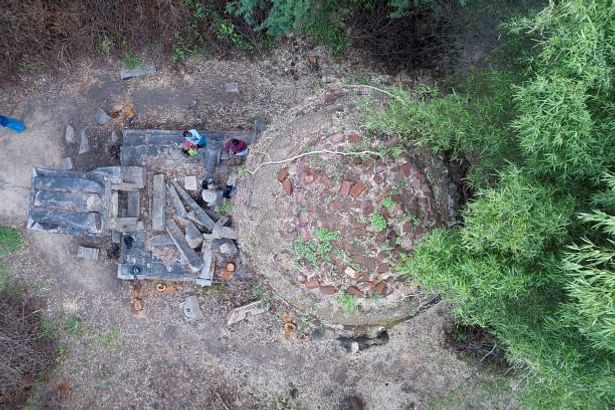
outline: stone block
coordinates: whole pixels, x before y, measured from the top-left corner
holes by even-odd
[[[101,108],[97,108],[94,115],[95,119],[98,124],[103,125],[107,123],[112,118]]]
[[[196,227],[193,223],[187,223],[185,227],[185,237],[186,241],[190,247],[194,249],[200,246],[203,242],[203,238],[201,233]]]
[[[70,144],[74,144],[76,141],[75,137],[75,133],[74,129],[71,125],[67,125],[66,127],[65,134],[65,138],[66,142]]]
[[[198,189],[197,177],[195,176],[185,176],[184,179],[184,188],[189,191],[197,191]]]
[[[235,308],[229,313],[227,320],[227,325],[230,326],[236,323],[243,321],[249,317],[264,313],[266,310],[262,305],[261,301],[256,301],[249,304]]]
[[[175,188],[171,185],[167,185],[167,191],[168,197],[170,200],[172,208],[173,207],[177,217],[181,218],[185,218],[187,213],[186,209],[181,200]]]
[[[97,248],[93,248],[89,247],[79,246],[77,250],[77,257],[96,261],[98,258],[99,253],[99,249]]]
[[[179,227],[175,223],[174,221],[167,219],[165,224],[167,232],[178,249],[182,257],[190,267],[193,272],[195,273],[200,271],[203,265],[202,261],[197,254],[189,245]]]
[[[155,73],[157,68],[154,66],[142,66],[144,67],[139,67],[132,69],[122,69],[120,72],[120,78],[123,80],[131,79],[132,78]]]
[[[81,130],[80,135],[80,145],[78,153],[81,154],[87,153],[90,149],[88,136],[85,130]]]
[[[186,320],[191,321],[196,321],[204,319],[204,316],[200,308],[199,303],[197,296],[194,295],[187,298],[184,302],[180,303],[180,308]]]
[[[238,253],[238,249],[234,242],[230,240],[224,240],[218,247],[218,251],[222,254],[229,256],[233,256],[237,254]]]
[[[239,86],[237,82],[228,82],[230,83],[225,83],[225,92],[228,93],[239,93]]]
[[[212,230],[212,234],[214,239],[226,239],[237,240],[238,236],[234,228],[229,227],[221,226],[223,225],[216,224]]]
[[[73,162],[71,157],[64,157],[60,162],[60,169],[65,170],[69,170],[73,169]]]
[[[165,229],[165,210],[164,212],[165,204],[165,191],[164,174],[158,174],[153,177],[152,206],[151,214],[152,216],[152,229],[155,231],[161,231]]]
[[[208,230],[212,230],[215,224],[214,220],[208,215],[189,194],[174,181],[172,181],[173,186],[177,192],[182,201],[193,211],[200,224],[207,228]]]

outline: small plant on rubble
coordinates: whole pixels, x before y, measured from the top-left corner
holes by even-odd
[[[371,226],[376,232],[380,232],[387,228],[387,222],[386,218],[379,212],[377,211],[372,214],[371,221]]]

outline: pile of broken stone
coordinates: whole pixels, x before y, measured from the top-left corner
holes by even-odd
[[[202,286],[211,286],[217,266],[221,263],[225,268],[225,278],[232,277],[237,262],[234,258],[238,253],[236,242],[238,233],[231,227],[229,218],[217,214],[215,210],[201,207],[194,198],[175,181],[171,181],[166,186],[167,197],[172,211],[172,216],[165,218],[153,213],[152,224],[155,231],[163,223],[166,231],[181,255],[182,260],[192,273],[198,273],[195,283]],[[163,183],[163,174],[154,176],[154,203],[160,201],[157,186]],[[154,204],[154,209],[158,208]]]

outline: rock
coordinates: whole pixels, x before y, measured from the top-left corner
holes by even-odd
[[[167,219],[165,225],[167,232],[170,236],[180,252],[184,261],[186,261],[194,273],[199,272],[203,266],[203,263],[194,250],[190,247],[181,231],[174,221]]]
[[[103,125],[110,121],[111,117],[101,108],[97,108],[94,115],[95,119],[98,124]]]
[[[211,248],[211,242],[204,242],[202,249],[202,256],[203,266],[197,279],[195,282],[197,285],[204,286],[211,286],[213,282],[213,271],[214,267],[213,265],[214,257],[213,252]]]
[[[362,182],[357,182],[357,183],[353,185],[350,189],[349,193],[352,197],[356,197],[363,193],[366,189],[366,185]]]
[[[237,240],[238,238],[236,231],[233,228],[229,227],[222,226],[221,224],[216,224],[213,229],[212,231],[212,235],[213,239],[226,239]]]
[[[309,289],[314,289],[320,287],[320,283],[318,280],[314,279],[310,280],[309,280],[304,283],[304,286]]]
[[[289,174],[288,168],[282,168],[278,173],[277,178],[280,183],[281,183],[288,178]]]
[[[81,130],[80,135],[80,145],[78,153],[81,154],[87,153],[89,150],[89,141],[88,136],[85,130]]]
[[[237,82],[228,82],[230,83],[225,83],[225,92],[228,93],[239,93],[239,86]]]
[[[195,249],[203,243],[203,237],[200,231],[196,227],[193,223],[187,223],[185,227],[185,237],[186,241],[191,248]]]
[[[99,249],[95,248],[80,246],[79,246],[77,250],[77,257],[96,261],[98,258],[99,253]]]
[[[184,302],[180,303],[180,308],[186,320],[191,321],[196,321],[204,319],[204,317],[201,311],[197,297],[193,295],[187,298]]]
[[[152,210],[151,208],[152,216],[152,229],[155,231],[161,231],[165,229],[165,214],[164,210],[166,198],[165,197],[165,191],[164,174],[158,174],[154,175],[153,179]]]
[[[124,80],[149,74],[152,74],[156,72],[156,66],[145,66],[143,67],[139,67],[132,69],[122,69],[120,72],[120,79]]]
[[[353,133],[354,134],[350,134],[347,138],[347,141],[350,143],[357,143],[361,141],[362,139],[362,138],[359,134]]]
[[[118,136],[116,131],[114,130],[112,130],[111,135],[111,143],[114,144],[118,142]]]
[[[250,316],[254,316],[265,312],[266,311],[262,305],[261,301],[256,301],[249,304],[239,307],[232,309],[228,316],[227,321],[227,325],[230,326],[246,319]]]
[[[411,164],[409,163],[404,163],[404,164],[398,167],[398,171],[402,173],[405,177],[410,177],[412,170]]]
[[[319,288],[321,293],[324,295],[333,295],[337,293],[337,288],[333,286],[322,286]]]
[[[74,129],[71,125],[67,125],[66,127],[65,134],[65,139],[67,143],[72,144],[76,142],[75,137],[75,133]]]
[[[340,83],[341,81],[340,79],[334,76],[323,76],[322,75],[321,80],[323,84]]]
[[[377,283],[374,288],[375,292],[381,295],[385,295],[387,291],[387,283],[383,281],[381,281]]]
[[[60,165],[59,166],[61,170],[69,170],[73,169],[73,162],[71,157],[65,157],[60,161]]]
[[[198,189],[197,177],[195,176],[185,176],[184,179],[184,186],[186,190],[193,191],[197,191]]]
[[[355,279],[358,277],[358,273],[356,270],[349,266],[347,266],[344,271],[345,274],[350,277],[354,279]]]
[[[387,272],[389,269],[389,265],[387,264],[380,264],[377,268],[376,272],[377,274],[381,274]]]
[[[358,341],[352,341],[350,345],[350,353],[353,354],[359,352],[360,349]]]
[[[291,181],[289,180],[291,179],[286,179],[282,182],[282,186],[287,195],[292,195],[293,191],[293,186]]]
[[[340,191],[343,196],[348,196],[351,188],[352,184],[350,181],[344,180],[341,185]]]
[[[238,249],[234,242],[229,240],[230,241],[225,241],[220,245],[218,249],[220,253],[229,256],[233,256],[237,254],[238,253]]]

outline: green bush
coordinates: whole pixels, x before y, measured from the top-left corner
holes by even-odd
[[[422,144],[462,160],[470,166],[469,180],[476,193],[462,210],[460,224],[448,230],[436,230],[416,246],[414,253],[402,257],[400,271],[448,299],[459,322],[483,326],[495,335],[523,376],[525,391],[521,405],[528,408],[615,408],[615,297],[615,175],[601,176],[615,167],[615,135],[613,74],[615,41],[613,2],[601,0],[567,0],[549,4],[542,12],[506,24],[511,33],[535,44],[525,60],[517,63],[497,62],[481,85],[471,77],[458,85],[456,92],[427,89],[410,92],[394,90],[387,106],[366,118],[368,128],[399,134],[405,142]]]

